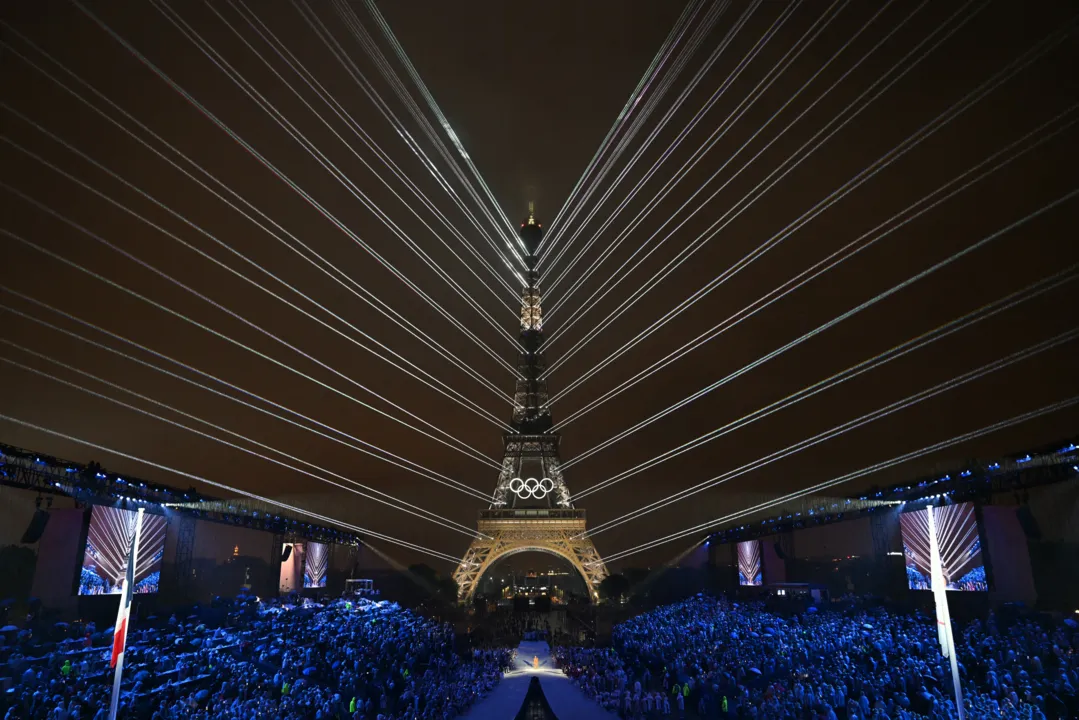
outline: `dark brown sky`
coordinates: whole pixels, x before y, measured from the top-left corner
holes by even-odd
[[[2,181],[485,453],[497,458],[500,430],[43,165],[11,143],[35,154],[317,315],[327,316],[177,219],[43,135],[11,110],[33,120],[368,334],[507,419],[509,407],[14,55],[12,49],[75,88],[80,86],[7,27],[0,67]],[[508,215],[516,221],[531,197],[548,223],[566,197],[684,5],[674,2],[382,3],[383,13]],[[611,228],[620,231],[830,6],[839,14],[638,228],[568,306],[584,299],[730,158],[708,196],[910,14],[897,31],[552,347],[556,359],[960,7],[961,3],[893,3],[745,149],[739,149],[881,6],[859,2],[802,4]],[[563,435],[566,460],[1078,187],[1075,126],[570,426]],[[971,3],[959,17],[985,7],[885,93],[550,378],[556,392],[1072,18],[1071,3]],[[1075,34],[553,407],[556,418],[565,416],[940,186],[1071,107],[1055,130],[1078,118]],[[566,472],[571,489],[578,490],[1079,261],[1073,199]],[[9,26],[56,59],[509,393],[511,376],[74,6],[63,3],[8,3],[0,11]],[[121,344],[7,292],[20,292],[488,492],[496,471],[7,237],[2,239],[3,304],[119,348]],[[618,515],[1078,325],[1079,283],[1074,282],[597,494],[584,503],[594,524]],[[1079,393],[1074,341],[596,538],[604,555],[735,508],[746,493],[791,491]],[[287,496],[376,531],[462,554],[467,537],[350,497],[319,482],[0,362],[3,413],[261,494]],[[151,5],[93,3],[94,13],[508,361],[513,349]],[[3,311],[3,338],[470,525],[482,503]],[[0,226],[328,384],[379,407],[387,405],[335,375],[5,190],[0,190]],[[205,5],[174,3],[180,14],[392,219],[512,333],[517,321]],[[259,17],[490,260],[498,262],[424,168],[287,2],[257,3]],[[974,457],[991,457],[1074,435],[1079,411],[1073,408],[894,469],[868,482],[888,482]],[[613,197],[620,201],[787,5],[764,2]],[[170,483],[175,476],[4,422],[0,440]],[[327,110],[227,2],[212,5],[322,113],[363,159],[386,173],[344,124]],[[413,134],[417,128],[329,4],[317,3],[318,14]],[[746,6],[739,1],[722,16],[653,116],[658,119]],[[121,394],[10,347],[0,355],[120,398]],[[674,544],[629,562],[647,564],[675,554]],[[608,231],[584,258],[589,263],[615,237]],[[379,35],[360,2],[353,6],[375,36]],[[570,312],[562,309],[547,326],[555,332]],[[135,128],[99,99],[94,105]],[[162,363],[129,346],[123,353]],[[591,223],[569,255],[600,225]]]

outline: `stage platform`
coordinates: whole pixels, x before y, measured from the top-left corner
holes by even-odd
[[[505,673],[500,683],[488,697],[474,706],[463,717],[472,720],[513,720],[522,707],[532,677],[539,677],[544,694],[552,710],[559,720],[610,720],[618,716],[604,710],[594,701],[585,696],[576,685],[555,666],[545,641],[525,641],[519,645],[513,667]],[[539,659],[539,668],[533,667],[533,657]]]

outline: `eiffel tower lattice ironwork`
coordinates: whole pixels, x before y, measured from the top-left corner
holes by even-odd
[[[523,289],[520,323],[521,352],[519,356],[512,423],[516,432],[504,434],[504,453],[500,475],[488,509],[480,511],[477,529],[483,537],[475,538],[454,574],[462,602],[471,600],[482,577],[499,560],[519,552],[536,551],[550,553],[564,558],[580,573],[594,598],[607,570],[591,539],[582,536],[586,529],[586,511],[574,507],[561,471],[559,449],[560,436],[553,431],[546,382],[540,378],[544,369],[541,297],[535,270],[535,254],[543,235],[542,227],[535,220],[530,203],[528,219],[521,226],[519,236],[529,260],[528,286]]]

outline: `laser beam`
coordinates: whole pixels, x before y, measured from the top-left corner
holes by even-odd
[[[991,433],[1071,407],[1079,405],[1079,395],[1068,398],[978,429],[954,437],[829,480],[725,516],[708,521],[616,553],[605,556],[605,562],[612,562],[687,536],[696,534],[729,522],[736,521],[757,512],[762,512],[789,502],[901,464]]]
[[[574,502],[664,462],[806,399],[944,338],[972,325],[995,316],[1020,304],[1073,281],[1079,277],[1079,262],[1049,277],[1038,281],[1000,299],[987,304],[828,377],[744,416],[613,476],[578,493],[571,498]]]
[[[628,522],[716,486],[853,430],[973,381],[1071,341],[1079,337],[1079,328],[1073,328],[1046,340],[911,395],[901,400],[882,407],[794,444],[690,487],[601,524],[574,537],[590,537]]]
[[[226,243],[76,148],[0,102],[0,106],[14,113],[69,150],[153,203],[212,241],[273,279],[409,367],[401,365],[281,296],[155,223],[80,179],[75,177],[5,136],[0,135],[0,139],[72,182],[139,220],[224,270],[282,302],[311,320],[396,368],[502,429],[512,432],[512,427],[431,374],[354,325]]]
[[[993,154],[892,216],[833,253],[772,290],[682,346],[566,417],[551,429],[557,430],[578,419],[624,391],[714,339],[808,283],[881,240],[1015,160],[1061,134],[1075,124],[1075,120],[1060,124],[1079,107],[1077,103]],[[551,405],[637,344],[633,342],[612,354],[550,398]],[[1059,123],[1057,128],[1044,133]],[[1038,135],[1043,135],[1032,143]]]
[[[942,268],[947,266],[1015,229],[1068,202],[1079,194],[1079,187],[1066,194],[927,268],[797,338],[748,364],[736,371],[669,406],[665,409],[563,464],[563,469],[567,468],[626,437],[631,434],[737,378],[781,354],[900,291]]]
[[[414,324],[347,274],[260,210],[194,161],[38,46],[0,19],[0,26],[41,54],[95,96],[163,145],[227,194],[249,209],[250,213],[208,185],[90,102],[55,76],[2,40],[0,46],[52,81],[87,107],[234,210],[353,295],[364,302],[430,348],[450,359],[451,363],[511,404],[513,400],[501,389],[458,358]],[[495,354],[494,358],[504,368],[516,376],[517,369]],[[303,253],[296,246],[304,249]]]
[[[500,470],[500,465],[491,458],[463,443],[460,447],[419,427],[415,426],[288,365],[147,297],[84,267],[6,229],[0,228],[0,233],[58,261],[93,277],[107,284],[203,330],[229,343],[246,350],[280,367],[321,386],[328,390],[469,457]],[[353,379],[329,366],[212,300],[176,281],[166,274],[105,240],[83,227],[44,207],[38,206],[92,238],[184,289],[301,355],[348,382],[355,385],[451,439],[451,435],[383,398]],[[28,197],[1,182],[4,187],[23,197]]]
[[[0,286],[0,291],[7,292],[23,300],[118,341],[129,347],[139,350],[236,392],[282,411],[292,417],[301,419],[329,432],[323,432],[284,415],[279,414],[139,358],[132,354],[124,352],[1,303],[1,308],[15,315],[150,369],[261,413],[338,443],[474,498],[486,501],[488,496],[461,482],[313,418],[141,344],[15,290]]]
[[[344,521],[303,509],[297,506],[281,502],[194,474],[190,473],[144,458],[89,441],[5,414],[0,414],[0,419],[23,427],[73,442],[86,447],[107,453],[188,479],[230,492],[323,522],[376,538],[456,564],[460,564],[461,559],[433,549],[360,527]]]
[[[144,401],[286,458],[291,464],[136,406],[44,371],[3,356],[0,360],[22,370],[51,380],[84,393],[216,442],[346,491],[446,528],[473,537],[489,537],[440,515],[305,460],[162,402],[87,372],[49,356],[0,337],[1,343]],[[317,473],[294,466],[299,463],[319,472]],[[335,480],[325,477],[332,476]]]

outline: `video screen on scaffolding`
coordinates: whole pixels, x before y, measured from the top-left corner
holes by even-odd
[[[900,522],[908,585],[911,590],[931,590],[931,562],[929,513],[932,512],[937,535],[945,588],[952,591],[987,591],[988,587],[982,553],[979,529],[973,504],[968,502],[927,508],[900,514]]]
[[[329,546],[323,543],[309,542],[306,547],[306,553],[304,575],[304,588],[325,588],[327,580],[329,555]]]
[[[130,544],[135,530],[136,511],[104,506],[93,506],[82,564],[78,590],[78,595],[97,595],[122,594],[127,571]],[[145,594],[158,592],[167,525],[166,517],[143,512],[143,522],[135,565],[133,593]]]
[[[746,586],[759,586],[763,585],[762,570],[761,545],[759,540],[742,541],[737,544],[738,568],[739,585]]]

